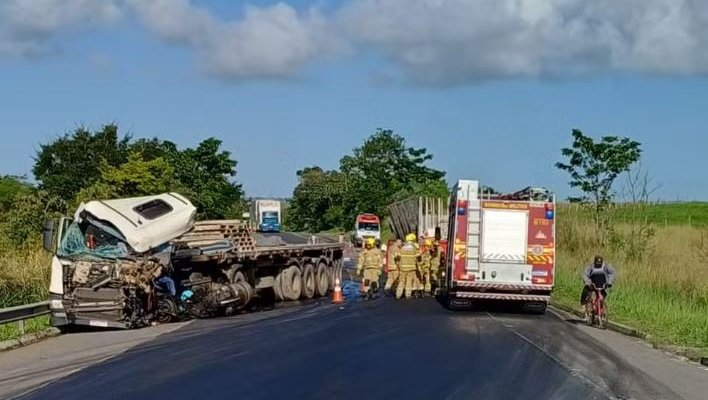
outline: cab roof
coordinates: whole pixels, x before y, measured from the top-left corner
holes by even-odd
[[[85,212],[100,220],[110,222],[121,234],[134,251],[142,253],[160,246],[183,234],[191,229],[195,221],[196,209],[188,199],[177,193],[164,193],[158,195],[118,199],[90,201],[79,206],[74,216],[75,221],[81,221]]]

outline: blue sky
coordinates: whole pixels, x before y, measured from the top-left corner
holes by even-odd
[[[220,137],[239,163],[237,180],[254,196],[289,196],[296,182],[295,171],[310,164],[336,169],[339,159],[381,126],[403,134],[412,146],[428,148],[434,155],[433,166],[447,171],[448,181],[472,177],[509,192],[530,184],[549,186],[562,195],[570,194],[564,174],[554,168],[562,146],[568,145],[572,127],[593,135],[612,134],[632,137],[644,144],[643,166],[661,187],[656,195],[663,200],[708,200],[708,176],[705,161],[708,148],[708,6],[659,0],[600,2],[589,8],[582,3],[551,1],[545,6],[510,7],[511,1],[441,2],[417,0],[305,1],[252,1],[248,7],[233,1],[98,1],[86,0],[9,2],[0,5],[0,131],[1,143],[0,174],[29,174],[38,145],[81,124],[93,127],[113,121],[136,137],[159,137],[189,147],[210,136]]]

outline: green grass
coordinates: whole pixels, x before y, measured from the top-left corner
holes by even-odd
[[[622,204],[615,206],[613,216],[615,221],[619,223],[633,223],[645,221],[653,224],[657,226],[679,226],[704,227],[708,228],[708,202],[687,202],[685,203],[676,203],[656,204],[636,205]],[[566,209],[571,211],[581,217],[589,219],[589,214],[578,205],[572,204],[561,204],[558,209]]]
[[[618,279],[608,298],[609,315],[612,320],[630,325],[650,334],[654,343],[704,349],[708,356],[708,266],[708,229],[678,224],[683,212],[703,209],[690,204],[682,207],[673,204],[654,206],[664,214],[646,214],[648,220],[650,215],[671,215],[674,222],[656,224],[654,237],[648,240],[641,260],[629,256],[623,248],[601,247],[594,244],[594,229],[583,212],[571,207],[559,207],[557,225],[558,248],[555,299],[563,304],[579,308],[579,294],[582,288],[581,271],[597,252],[604,255],[617,269]],[[617,234],[627,236],[637,226],[629,223],[616,223]]]
[[[44,330],[49,327],[49,316],[41,316],[32,319],[24,320],[24,327],[25,333],[32,333]],[[16,338],[20,336],[19,326],[17,322],[0,325],[0,341]]]

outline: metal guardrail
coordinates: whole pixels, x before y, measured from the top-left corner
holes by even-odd
[[[0,310],[0,325],[8,323],[17,322],[19,331],[22,336],[24,333],[24,320],[48,314],[50,313],[49,301],[40,302],[1,309]]]

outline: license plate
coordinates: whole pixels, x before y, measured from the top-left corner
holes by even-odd
[[[100,327],[108,327],[108,322],[103,320],[90,320],[89,322],[89,326]]]

